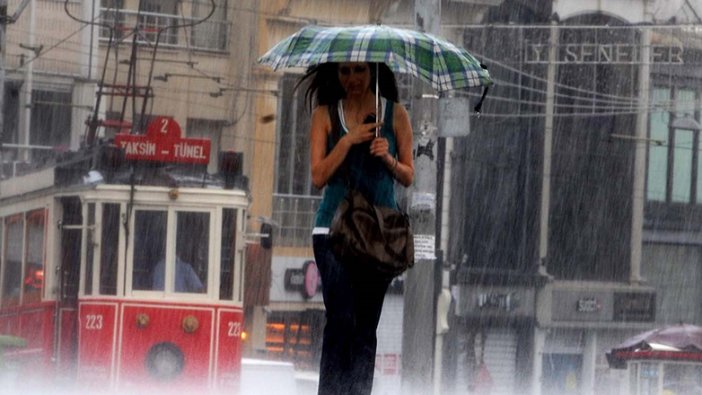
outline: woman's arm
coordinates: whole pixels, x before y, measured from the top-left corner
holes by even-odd
[[[338,170],[349,151],[352,145],[373,139],[374,135],[374,128],[383,124],[381,123],[361,124],[352,129],[341,138],[334,147],[327,155],[327,142],[331,129],[331,123],[328,106],[319,106],[313,111],[311,124],[310,141],[311,168],[312,180],[313,185],[318,188],[325,186],[333,174]]]
[[[414,175],[414,169],[412,153],[413,145],[413,131],[407,110],[400,103],[395,103],[395,108],[393,121],[398,153],[397,158],[387,155],[384,159],[385,163],[391,171],[393,175],[403,186],[408,187],[413,183]]]

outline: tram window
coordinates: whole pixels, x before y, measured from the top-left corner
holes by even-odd
[[[152,287],[154,278],[165,275],[165,271],[163,266],[158,267],[157,263],[164,259],[166,254],[167,211],[153,211],[139,210],[135,213],[134,236],[133,270],[132,273],[132,286],[133,290],[163,290],[163,283],[158,287]]]
[[[21,276],[24,216],[20,214],[5,218],[5,227],[6,231],[5,235],[3,267],[2,298],[0,304],[1,307],[17,306],[19,303]]]
[[[38,303],[41,299],[41,291],[43,286],[44,272],[45,219],[46,213],[44,209],[40,209],[27,213],[26,222],[26,233],[25,256],[26,257],[25,270],[23,281],[23,296],[22,300],[23,304],[30,303]]]
[[[103,207],[102,217],[100,261],[100,293],[104,295],[117,295],[118,254],[118,250],[120,219],[120,204],[104,204]]]
[[[209,255],[209,214],[201,212],[177,212],[176,253],[176,266],[174,279],[175,283],[173,288],[176,292],[207,293],[207,286]]]
[[[86,295],[91,295],[93,292],[93,273],[95,254],[95,248],[93,247],[95,242],[95,231],[94,227],[95,223],[95,203],[88,203],[87,239],[86,241],[87,247],[86,256],[85,279],[85,284],[84,291]]]
[[[225,209],[224,208],[221,235],[220,279],[220,294],[219,298],[222,300],[233,300],[234,255],[236,235],[236,210],[232,209]]]
[[[60,257],[58,263],[62,269],[56,273],[58,278],[51,284],[59,284],[61,304],[66,307],[75,307],[77,304],[80,280],[81,248],[83,232],[79,225],[83,225],[82,204],[80,199],[76,196],[67,196],[60,199],[62,210],[61,221],[63,226],[60,231]],[[86,293],[90,294],[94,290],[92,286],[86,288]],[[87,275],[89,279],[93,279],[91,275]]]

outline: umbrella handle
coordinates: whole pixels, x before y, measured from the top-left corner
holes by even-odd
[[[379,94],[380,96],[379,87],[379,64],[380,63],[376,62],[375,85],[375,97],[376,121],[382,119],[381,114],[379,114]],[[380,136],[380,127],[376,127],[375,130],[375,136],[376,138]]]
[[[481,97],[480,100],[474,108],[474,111],[479,114],[480,114],[482,105],[488,91],[489,87],[487,85],[484,89]]]

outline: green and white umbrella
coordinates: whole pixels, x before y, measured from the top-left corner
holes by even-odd
[[[271,66],[275,70],[286,67],[305,67],[330,62],[357,62],[386,63],[394,72],[411,74],[428,83],[438,91],[482,86],[487,87],[492,84],[492,80],[486,68],[467,51],[447,41],[426,33],[380,25],[365,25],[367,26],[333,27],[307,26],[278,43],[259,59],[259,63]]]

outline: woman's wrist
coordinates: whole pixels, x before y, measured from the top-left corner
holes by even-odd
[[[392,155],[388,154],[386,156],[386,162],[385,160],[386,165],[392,174],[394,175],[398,165],[398,161],[396,157]]]
[[[345,135],[341,137],[338,142],[337,145],[341,145],[347,150],[349,150],[352,146],[353,144],[349,139],[348,135]]]

